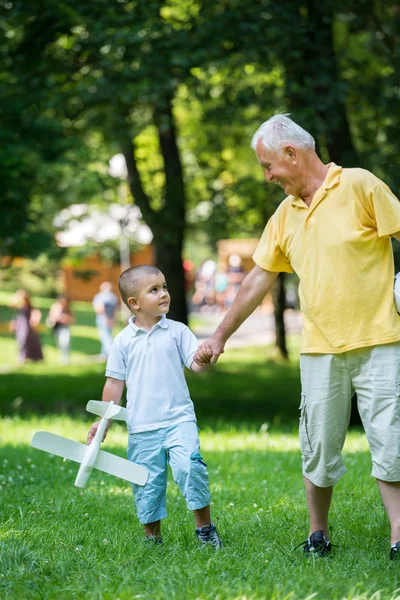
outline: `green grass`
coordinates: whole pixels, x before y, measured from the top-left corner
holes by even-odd
[[[95,358],[100,346],[90,303],[74,303],[76,322],[72,330],[71,365],[61,367],[52,334],[42,328],[45,362],[17,367],[15,341],[6,326],[13,313],[6,307],[8,295],[0,292],[0,413],[3,417],[0,426],[0,600],[84,599],[109,600],[139,598],[147,600],[303,600],[312,598],[334,600],[399,600],[398,566],[388,561],[388,523],[373,479],[368,475],[371,461],[364,436],[356,431],[349,434],[344,455],[349,472],[337,486],[331,513],[332,543],[337,544],[333,557],[323,561],[306,561],[300,549],[292,549],[307,536],[308,521],[301,474],[301,461],[296,433],[300,390],[296,337],[289,339],[293,359],[287,363],[277,359],[273,347],[228,349],[214,368],[202,375],[186,373],[201,429],[202,451],[210,472],[213,516],[226,547],[220,552],[198,546],[194,533],[193,518],[172,479],[167,494],[169,517],[163,524],[165,544],[160,548],[143,545],[143,530],[137,521],[129,484],[94,471],[85,490],[74,487],[77,465],[31,448],[30,439],[36,430],[50,431],[84,442],[92,416],[85,411],[87,400],[101,398],[105,365]],[[106,449],[124,457],[126,449],[126,430],[115,422],[105,444]],[[35,297],[45,319],[51,300]]]
[[[29,442],[33,433],[40,428],[83,441],[87,431],[87,423],[66,417],[29,418],[4,418],[0,428],[0,501],[2,520],[0,531],[0,598],[4,600],[27,599],[115,599],[238,600],[294,600],[310,598],[341,600],[382,600],[398,598],[399,567],[388,560],[388,525],[373,479],[369,476],[370,460],[365,437],[356,432],[349,434],[344,455],[349,471],[337,487],[331,514],[332,541],[337,545],[333,556],[324,560],[305,560],[301,550],[293,547],[307,536],[307,521],[297,436],[292,434],[244,431],[232,428],[223,432],[206,429],[201,432],[202,452],[208,464],[213,501],[212,512],[225,545],[220,553],[198,546],[194,533],[193,518],[171,477],[167,493],[168,518],[163,523],[164,546],[156,547],[143,545],[143,531],[136,518],[131,491],[127,483],[95,471],[83,491],[73,486],[77,465],[31,448]],[[126,431],[116,422],[111,429],[105,445],[108,450],[124,457],[126,445]]]
[[[104,381],[105,364],[97,360],[100,347],[91,303],[78,302],[73,305],[76,321],[72,328],[72,342],[71,363],[67,366],[60,365],[54,335],[42,325],[41,332],[45,361],[38,363],[27,363],[21,368],[17,368],[17,349],[13,334],[7,332],[7,324],[14,314],[7,306],[9,294],[0,292],[0,323],[4,324],[0,336],[0,414],[26,416],[33,413],[47,414],[62,413],[85,415],[85,405],[89,399],[100,399]],[[298,417],[300,387],[298,368],[298,337],[288,338],[294,359],[287,363],[276,360],[274,347],[232,349],[223,354],[217,365],[207,373],[199,375],[187,371],[187,379],[200,423],[214,427],[224,427],[227,421],[257,428],[266,422],[271,426],[283,426],[291,428]],[[34,304],[42,310],[44,323],[51,300],[42,298],[33,298]],[[193,324],[196,329],[196,317]]]

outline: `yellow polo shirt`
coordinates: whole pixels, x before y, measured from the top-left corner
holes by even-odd
[[[253,258],[256,264],[268,271],[296,272],[300,280],[299,293],[303,324],[301,353],[339,353],[358,348],[400,341],[400,317],[396,310],[393,297],[394,265],[390,235],[400,230],[400,202],[386,185],[371,173],[360,168],[344,169],[331,162],[324,184],[317,190],[309,208],[300,197],[288,196],[280,205],[267,224]]]

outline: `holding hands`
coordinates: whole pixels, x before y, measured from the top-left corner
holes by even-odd
[[[208,340],[207,340],[200,345],[195,355],[194,356],[194,360],[197,364],[201,365],[210,364],[208,363],[215,364],[219,357],[224,351],[224,343],[216,338],[212,337]]]

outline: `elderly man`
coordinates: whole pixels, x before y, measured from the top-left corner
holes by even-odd
[[[370,172],[357,168],[345,169],[333,163],[325,165],[316,154],[313,137],[285,115],[274,115],[257,130],[251,144],[264,171],[266,181],[280,185],[287,195],[268,223],[253,257],[256,265],[243,282],[233,305],[211,338],[201,346],[195,358],[206,363],[209,350],[213,352],[212,363],[217,360],[230,336],[255,309],[270,289],[280,271],[295,272],[300,280],[299,292],[303,324],[300,365],[301,371],[300,437],[303,471],[310,523],[309,537],[304,544],[304,552],[324,556],[330,552],[328,517],[333,488],[346,471],[341,455],[349,422],[352,393],[357,393],[359,411],[368,440],[372,458],[372,475],[376,478],[391,527],[390,559],[400,556],[400,319],[393,301],[394,267],[390,236],[400,237],[400,203],[387,186]]]

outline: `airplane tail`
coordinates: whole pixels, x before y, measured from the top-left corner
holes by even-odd
[[[126,421],[128,414],[126,408],[122,407],[111,402],[105,402],[93,400],[90,400],[85,407],[87,411],[95,414],[102,417],[106,416],[111,419],[118,420]]]

